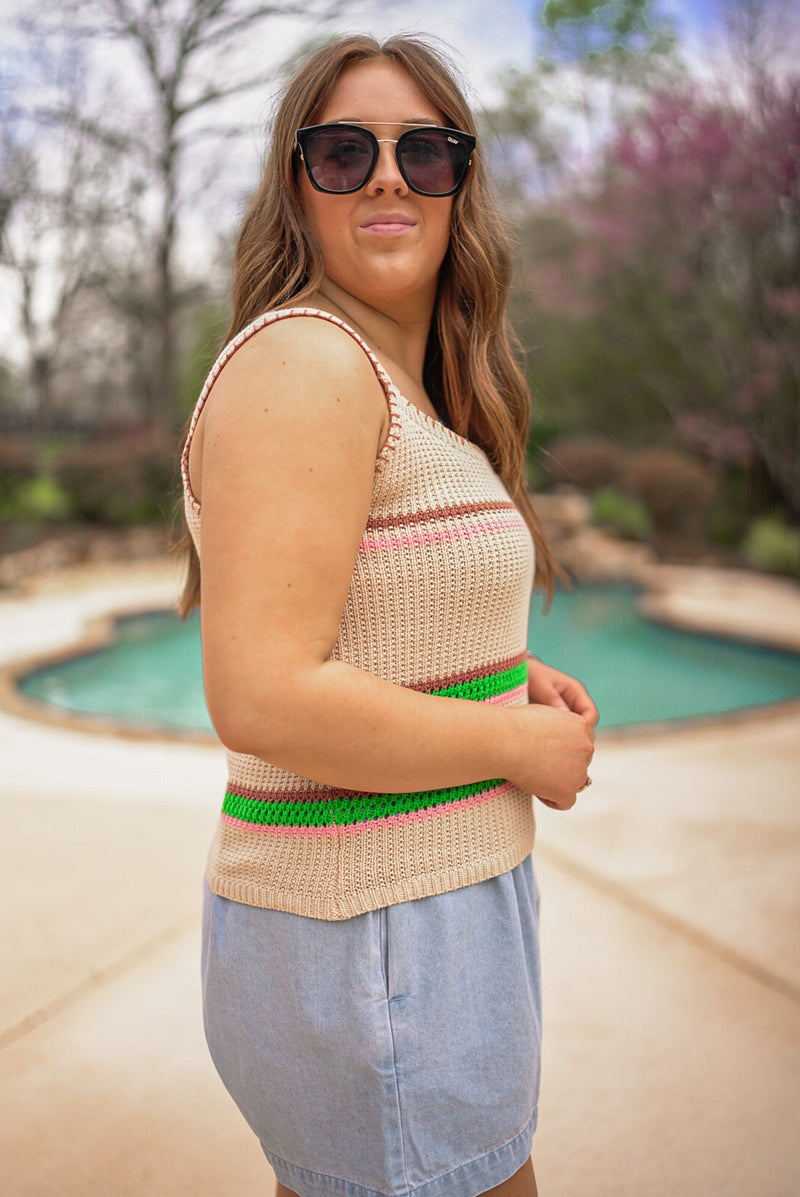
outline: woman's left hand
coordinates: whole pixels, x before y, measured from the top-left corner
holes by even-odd
[[[588,692],[581,682],[533,657],[528,657],[528,694],[530,703],[544,705],[571,712],[581,716],[594,730],[599,718],[597,709]],[[540,801],[557,810],[556,803],[540,797]],[[587,779],[587,785],[592,783]]]
[[[549,706],[573,712],[584,718],[593,729],[597,724],[599,716],[595,705],[583,684],[576,679],[554,668],[535,658],[528,658],[528,696],[531,703]]]

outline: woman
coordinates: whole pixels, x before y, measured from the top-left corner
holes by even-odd
[[[525,491],[522,466],[529,411],[524,380],[510,350],[505,318],[509,254],[488,193],[471,115],[449,71],[432,51],[413,39],[352,37],[318,51],[288,85],[275,122],[271,155],[238,241],[233,335],[198,400],[183,457],[187,521],[202,562],[203,660],[208,709],[229,757],[230,780],[209,865],[204,937],[204,999],[207,1037],[218,1071],[260,1140],[278,1178],[278,1193],[466,1197],[486,1192],[530,1197],[536,1190],[529,1154],[536,1117],[540,1018],[531,794],[564,809],[587,783],[597,712],[581,684],[525,655],[534,537],[539,581],[550,589],[554,567]],[[195,554],[182,608],[199,600],[199,557]]]

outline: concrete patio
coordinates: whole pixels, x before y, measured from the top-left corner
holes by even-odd
[[[545,1016],[544,1078],[534,1158],[543,1197],[797,1197],[800,1185],[800,702],[717,722],[602,736],[593,770],[595,783],[569,815],[539,807],[536,858],[542,895]],[[259,1197],[273,1192],[269,1168],[213,1070],[203,1039],[199,990],[199,909],[203,863],[225,782],[222,755],[215,746],[98,734],[51,725],[0,710],[0,803],[2,807],[2,994],[0,998],[0,1192],[5,1197]],[[0,665],[75,640],[87,620],[111,610],[168,602],[177,587],[172,563],[80,569],[0,602]],[[800,648],[800,593],[795,587],[746,577],[727,578],[701,572],[663,575],[658,614],[746,635],[764,632]]]

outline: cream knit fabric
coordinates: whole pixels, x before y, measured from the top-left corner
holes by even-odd
[[[184,509],[199,555],[203,515],[188,480],[188,450],[198,417],[222,368],[249,336],[275,321],[288,318],[324,318],[361,344],[383,386],[390,414],[390,432],[376,463],[372,501],[332,656],[404,687],[471,700],[508,704],[526,704],[526,648],[528,613],[533,574],[533,546],[527,526],[482,451],[405,400],[359,336],[339,319],[316,309],[285,309],[262,316],[237,336],[216,361],[198,401],[183,454]],[[421,793],[377,794],[344,791],[286,772],[254,757],[228,753],[229,779],[218,829],[208,861],[208,881],[215,893],[237,901],[325,919],[342,919],[387,905],[455,889],[513,869],[532,849],[534,828],[531,797],[502,779],[478,779],[474,784]]]

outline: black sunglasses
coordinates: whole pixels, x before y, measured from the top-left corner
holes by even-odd
[[[312,186],[319,191],[332,194],[349,194],[362,188],[372,175],[378,160],[380,143],[384,141],[394,143],[397,164],[403,179],[412,191],[423,196],[444,197],[456,194],[464,184],[477,137],[458,130],[437,126],[413,126],[396,139],[378,138],[368,129],[356,124],[337,123],[300,128],[296,133],[296,142]]]

